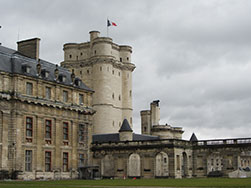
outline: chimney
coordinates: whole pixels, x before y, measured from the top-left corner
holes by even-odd
[[[40,39],[38,38],[32,38],[34,39],[29,39],[21,41],[19,41],[17,42],[18,48],[18,52],[19,52],[25,56],[32,58],[36,60],[40,59],[39,58],[39,47]]]
[[[159,103],[160,101],[158,100],[153,101],[150,105],[151,117],[151,123],[152,127],[154,125],[159,125],[160,117],[160,110]]]

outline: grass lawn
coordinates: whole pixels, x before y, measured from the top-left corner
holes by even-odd
[[[0,188],[33,188],[37,187],[50,188],[67,188],[74,187],[72,188],[88,187],[99,186],[97,187],[116,186],[138,186],[171,187],[226,187],[230,188],[231,187],[235,188],[240,187],[247,187],[251,188],[251,178],[239,179],[217,178],[194,178],[192,179],[140,179],[134,180],[130,179],[124,180],[71,180],[49,181],[0,181]]]

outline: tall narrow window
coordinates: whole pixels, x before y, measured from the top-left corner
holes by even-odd
[[[26,150],[25,153],[25,171],[32,171],[32,150]]]
[[[46,87],[46,99],[51,99],[51,88],[50,87]]]
[[[26,137],[32,137],[33,133],[32,135],[33,131],[33,125],[32,118],[30,117],[26,117]]]
[[[68,102],[68,92],[67,91],[63,91],[63,102]]]
[[[68,133],[69,129],[68,124],[69,123],[65,122],[63,124],[63,138],[64,140],[68,140],[69,132]]]
[[[79,105],[83,105],[83,101],[84,103],[83,98],[84,98],[83,94],[79,94]]]
[[[45,123],[45,138],[47,139],[51,139],[52,137],[52,124],[51,120],[46,120]]]
[[[85,126],[83,124],[79,124],[79,142],[84,142],[85,134]]]
[[[177,155],[176,156],[177,164],[176,162],[177,166],[177,170],[180,170],[180,157],[181,156]]]
[[[84,154],[79,154],[79,167],[83,167],[84,165]]]
[[[32,95],[33,93],[33,87],[32,83],[28,82],[26,84],[26,94],[28,95]]]
[[[64,172],[68,171],[68,154],[69,153],[65,152],[63,154],[63,170]]]
[[[45,154],[45,171],[47,172],[51,171],[51,152],[50,151],[46,151]]]

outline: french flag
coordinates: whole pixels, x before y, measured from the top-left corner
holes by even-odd
[[[118,25],[114,22],[109,21],[111,20],[107,20],[107,27],[112,26],[116,26]]]

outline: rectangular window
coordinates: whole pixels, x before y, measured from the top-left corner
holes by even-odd
[[[33,133],[32,135],[33,131],[33,125],[32,118],[30,117],[26,117],[26,137],[32,137]]]
[[[83,124],[79,124],[79,142],[84,142],[85,134],[85,126]]]
[[[32,150],[26,150],[25,153],[25,171],[32,171]]]
[[[28,95],[32,95],[33,93],[33,84],[29,82],[27,82],[26,85],[26,94]]]
[[[83,167],[84,165],[84,154],[79,154],[79,167]]]
[[[51,99],[51,88],[50,87],[46,87],[46,99]]]
[[[63,154],[63,170],[64,172],[68,171],[68,154],[69,153],[65,152]]]
[[[83,101],[84,103],[83,98],[83,94],[79,94],[79,105],[83,105]]]
[[[46,151],[45,154],[45,171],[47,172],[51,171],[51,152],[50,151]]]
[[[45,123],[45,138],[47,139],[51,139],[52,135],[52,124],[51,120],[46,120]]]
[[[63,102],[68,102],[68,92],[67,91],[63,91]]]
[[[64,122],[63,125],[63,140],[68,140],[69,133],[68,130],[69,132],[69,127],[67,122]]]

